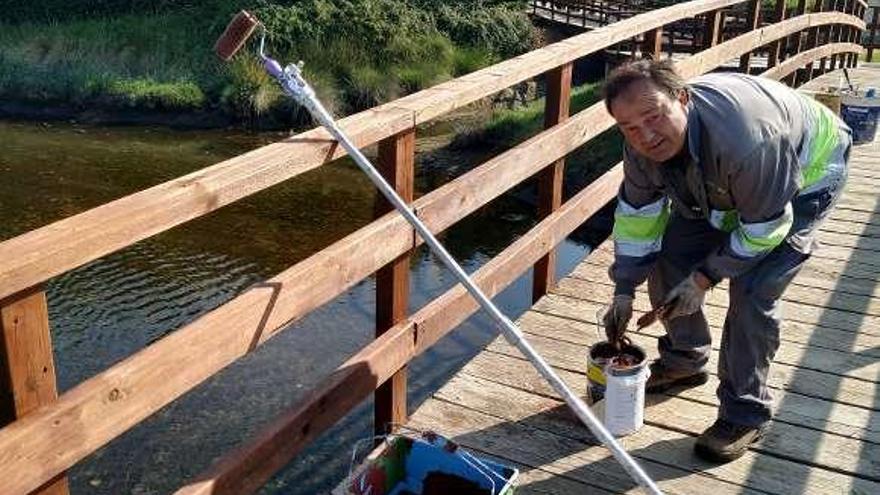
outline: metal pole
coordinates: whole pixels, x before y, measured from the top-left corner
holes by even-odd
[[[277,79],[285,92],[308,110],[313,117],[333,135],[388,200],[416,230],[430,248],[453,273],[459,281],[500,326],[503,333],[509,342],[518,348],[562,397],[577,416],[612,453],[629,474],[650,494],[663,495],[655,483],[598,420],[586,404],[570,390],[548,364],[526,340],[520,329],[500,311],[474,282],[375,168],[338,126],[333,118],[317,98],[312,88],[304,79],[300,67],[293,64],[284,69],[276,61],[263,56],[264,64],[268,72]]]

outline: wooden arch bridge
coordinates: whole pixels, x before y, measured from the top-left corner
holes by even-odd
[[[335,160],[344,153],[323,129],[313,129],[0,243],[0,438],[0,494],[68,493],[65,471],[321,306],[375,273],[377,278],[376,337],[316,386],[305,398],[179,489],[180,494],[234,494],[254,492],[317,437],[374,393],[377,431],[392,423],[434,427],[472,448],[503,458],[522,467],[521,493],[621,493],[635,487],[603,448],[595,446],[521,357],[501,340],[493,343],[411,415],[407,408],[407,365],[477,309],[460,286],[407,315],[409,254],[422,242],[401,216],[380,205],[376,220],[61,394],[57,395],[44,284],[54,277]],[[765,76],[800,85],[841,67],[854,68],[861,53],[867,5],[860,0],[819,0],[808,10],[801,0],[789,17],[785,0],[774,5],[775,22],[761,24],[761,3],[753,0],[696,0],[635,15],[341,120],[341,125],[360,147],[378,144],[380,165],[404,198],[412,201],[416,127],[525,80],[544,76],[547,92],[544,131],[412,202],[419,217],[435,232],[443,231],[511,188],[535,176],[539,185],[539,223],[477,271],[474,277],[490,296],[532,268],[534,308],[519,320],[531,340],[575,389],[584,389],[583,356],[594,337],[589,327],[597,306],[611,294],[604,274],[610,249],[602,245],[567,278],[555,281],[553,247],[615,197],[623,172],[616,166],[563,204],[561,196],[564,157],[613,125],[601,103],[569,116],[572,63],[597,51],[629,44],[632,52],[660,56],[666,26],[689,19],[701,26],[700,50],[677,63],[686,78],[708,72],[733,59],[746,71],[757,53],[767,57]],[[869,144],[854,150],[853,181],[822,234],[828,246],[804,271],[788,295],[789,319],[770,382],[779,395],[778,413],[768,437],[739,462],[720,467],[704,465],[690,455],[689,442],[714,418],[714,396],[708,386],[650,402],[645,429],[624,443],[668,493],[880,493],[880,287],[878,198],[880,146]],[[745,11],[745,27],[736,37],[722,38],[721,20],[731,8]],[[724,289],[714,291],[709,302],[709,318],[717,325],[723,315]],[[650,350],[660,329],[649,328],[634,337]],[[866,67],[855,74],[869,84],[880,82],[879,71]]]

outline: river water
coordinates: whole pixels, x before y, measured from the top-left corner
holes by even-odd
[[[340,160],[50,280],[47,290],[59,389],[65,391],[234,297],[250,285],[275,274],[371,221],[375,191],[360,171],[348,160]],[[374,281],[367,279],[78,464],[68,473],[73,493],[118,494],[169,493],[176,489],[294,403],[318,381],[370,340],[373,332]],[[285,137],[279,134],[251,134],[227,131],[175,131],[159,128],[119,128],[84,126],[71,123],[0,123],[0,241]],[[346,474],[353,443],[371,432],[371,403],[365,403],[317,441],[265,487],[263,493],[306,494],[326,492]],[[533,207],[506,195],[449,230],[441,237],[454,256],[472,272],[534,225]],[[409,408],[413,409],[498,333],[485,316],[473,317],[410,366]],[[485,153],[450,152],[437,144],[445,140],[442,126],[419,141],[417,195],[433,188],[485,158]],[[451,275],[424,249],[414,255],[411,267],[411,308],[417,309],[452,285]],[[495,299],[507,314],[514,317],[529,308],[531,279],[526,275]],[[585,243],[568,240],[559,247],[559,273],[566,273],[589,251]]]

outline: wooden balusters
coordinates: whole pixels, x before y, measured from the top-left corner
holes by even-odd
[[[807,38],[807,44],[806,49],[809,50],[818,47],[821,35],[824,29],[823,26],[810,28]],[[810,62],[803,71],[803,75],[798,77],[798,84],[811,80],[814,74],[814,63]],[[826,0],[816,0],[813,8],[813,12],[822,12],[824,9],[824,4]]]
[[[784,57],[784,53],[780,54],[781,50],[784,50],[786,38],[782,38],[782,39],[772,42],[769,46],[767,67],[768,69],[776,66],[779,61],[781,56]],[[781,22],[785,19],[786,13],[786,0],[776,0],[774,15],[774,22]]]
[[[761,4],[760,0],[751,0],[748,2],[747,23],[746,27],[748,31],[754,31],[760,23]],[[751,72],[750,71],[752,52],[750,52],[743,54],[740,59],[740,72],[747,74]]]
[[[723,11],[719,10],[715,10],[706,14],[704,29],[704,42],[703,49],[709,48],[717,45],[720,39],[723,28]]]
[[[826,45],[832,43],[832,38],[835,32],[835,27],[833,24],[822,27],[819,32],[820,37],[819,42],[822,45]],[[827,56],[820,59],[818,71],[820,75],[827,72],[826,67],[828,60]],[[827,7],[823,10],[830,11],[835,11],[840,0],[828,0]]]
[[[789,56],[798,54],[803,50],[804,44],[804,39],[807,34],[805,31],[801,31],[790,37],[787,46],[789,52]],[[784,80],[788,85],[793,87],[797,85],[798,81],[798,75],[800,71],[796,71],[784,78]],[[796,8],[795,15],[800,16],[805,14],[807,0],[799,0]]]
[[[662,54],[662,40],[663,32],[662,28],[658,28],[645,32],[641,49],[643,57],[647,56],[654,60],[659,60]],[[672,39],[670,36],[670,43],[672,43]]]

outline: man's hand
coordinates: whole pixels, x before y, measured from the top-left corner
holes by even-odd
[[[663,304],[670,306],[664,315],[666,319],[672,319],[682,316],[686,316],[695,313],[700,310],[704,302],[706,292],[712,285],[711,281],[704,275],[699,272],[694,272],[671,290]]]
[[[613,298],[612,303],[603,317],[603,323],[608,341],[612,343],[617,343],[623,337],[633,313],[633,297],[628,295],[618,295]]]

